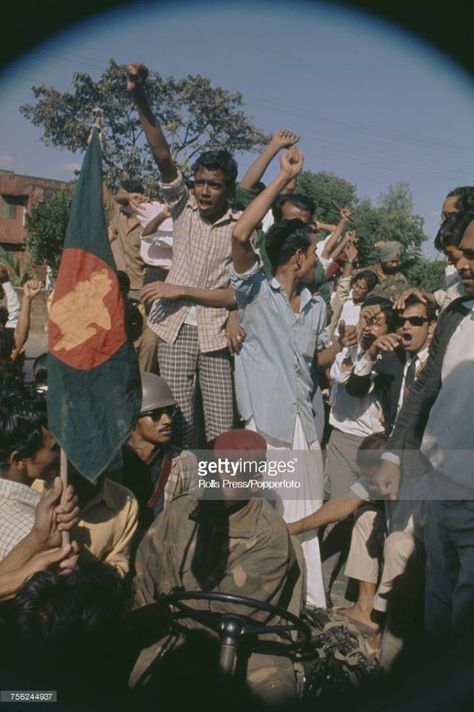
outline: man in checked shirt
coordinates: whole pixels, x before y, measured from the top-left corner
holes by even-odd
[[[160,372],[172,390],[180,410],[176,422],[176,434],[181,445],[190,445],[193,433],[193,394],[197,373],[202,395],[206,441],[213,441],[219,434],[233,428],[233,394],[231,364],[224,329],[229,310],[236,307],[227,269],[231,261],[231,238],[233,227],[240,214],[232,209],[230,203],[233,196],[238,166],[227,151],[211,151],[201,154],[193,166],[194,186],[192,195],[187,187],[182,173],[177,169],[160,126],[151,111],[144,86],[149,71],[141,64],[127,65],[127,88],[135,102],[145,134],[161,175],[160,190],[173,218],[173,261],[166,281],[148,284],[141,292],[142,300],[154,302],[149,315],[149,326],[160,338],[158,353]]]

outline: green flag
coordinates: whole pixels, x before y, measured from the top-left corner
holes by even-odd
[[[124,306],[108,238],[102,198],[102,161],[99,135],[95,131],[85,156],[72,204],[67,232],[48,322],[48,417],[49,427],[72,464],[83,476],[94,482],[109,464],[115,453],[129,436],[139,415],[141,396],[140,375],[135,351],[126,334]]]

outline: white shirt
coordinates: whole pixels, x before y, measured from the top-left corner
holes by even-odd
[[[29,534],[34,524],[35,510],[40,498],[40,494],[27,485],[8,480],[0,476],[0,560],[6,557],[9,552],[25,537]]]
[[[343,363],[346,359],[351,359],[352,363],[356,362],[358,351],[354,348],[344,348],[336,357],[330,372],[331,377],[334,381],[331,391],[330,400],[331,408],[329,420],[330,424],[342,432],[363,437],[378,432],[383,432],[383,414],[380,402],[373,391],[362,397],[355,397],[348,394],[345,385],[351,374],[351,368],[342,369]]]
[[[352,297],[352,289],[349,296],[342,308],[340,316],[339,321],[343,320],[346,325],[356,326],[359,320],[360,312],[361,308],[361,304],[355,304]]]
[[[397,409],[397,416],[403,404],[405,396],[405,385],[407,373],[414,359],[416,363],[415,381],[418,376],[420,371],[427,361],[429,353],[429,347],[428,345],[415,354],[408,357],[405,364],[403,373],[401,386]]]
[[[448,478],[465,487],[474,489],[474,473],[472,455],[474,412],[474,299],[464,303],[466,307],[470,309],[470,313],[463,318],[450,340],[444,356],[441,373],[441,388],[431,409],[422,440],[421,449],[435,468],[443,471]]]
[[[141,235],[140,255],[144,263],[150,265],[167,269],[171,268],[173,239],[173,219],[167,218],[158,228],[154,233],[146,236]],[[140,207],[144,215],[141,214],[137,215],[137,219],[143,228],[152,220],[160,214],[167,206],[157,201],[153,201],[148,203],[142,203]]]
[[[5,296],[7,309],[8,309],[8,320],[5,325],[5,328],[10,328],[15,329],[17,325],[21,307],[17,294],[11,283],[8,281],[2,285]]]

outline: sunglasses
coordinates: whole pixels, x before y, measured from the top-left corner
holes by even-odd
[[[144,412],[140,414],[140,417],[149,417],[156,421],[160,420],[162,416],[166,414],[168,417],[172,418],[175,416],[177,409],[177,405],[168,406]]]
[[[429,321],[427,317],[415,316],[407,317],[399,316],[395,318],[395,328],[399,328],[403,326],[407,322],[412,326],[421,326],[425,323]]]

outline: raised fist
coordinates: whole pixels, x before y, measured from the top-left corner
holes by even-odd
[[[134,92],[143,87],[148,77],[149,72],[148,68],[144,65],[140,63],[133,63],[126,66],[127,86],[127,90],[130,92]]]

